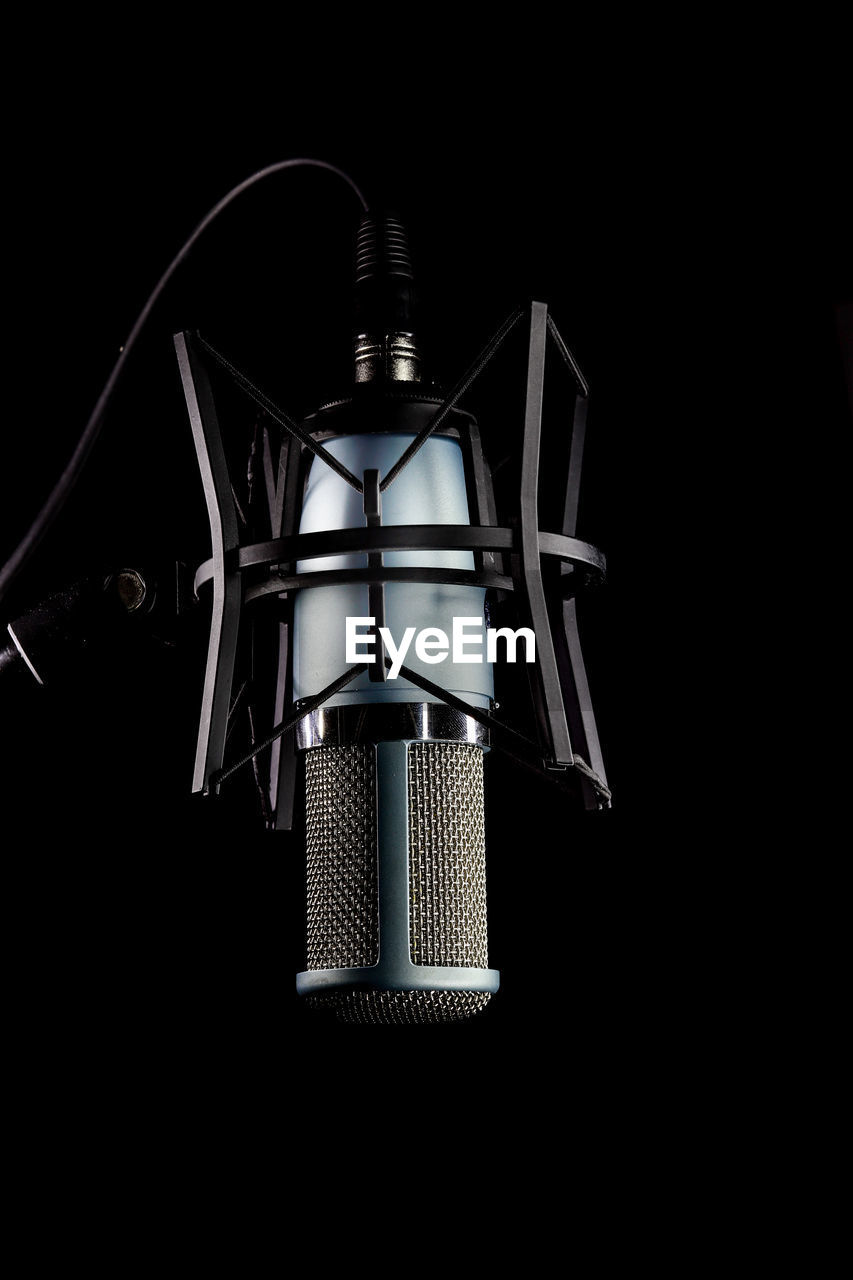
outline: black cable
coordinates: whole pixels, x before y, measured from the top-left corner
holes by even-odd
[[[325,169],[339,176],[350,186],[366,212],[368,207],[362,192],[348,175],[332,164],[312,158],[293,158],[276,163],[254,173],[231,190],[206,214],[179,251],[157,283],[136,320],[65,469],[27,532],[0,571],[0,601],[5,596],[14,579],[30,557],[61,510],[81,472],[101,429],[104,416],[130,353],[160,296],[177,269],[185,260],[199,238],[216,217],[242,193],[266,177],[292,167],[307,166]]]

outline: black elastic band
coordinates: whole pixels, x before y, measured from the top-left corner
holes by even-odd
[[[384,492],[422,447],[426,441],[438,428],[455,406],[457,402],[470,387],[495,354],[505,339],[524,314],[524,308],[519,308],[511,314],[482,350],[479,355],[426,425],[412,441],[388,472],[381,482],[379,491]]]
[[[570,369],[582,398],[588,398],[589,392],[589,387],[574,357],[564,341],[549,312],[546,322],[548,330],[552,336],[564,361]]]
[[[234,763],[211,774],[205,791],[218,790],[220,784],[278,739],[294,729],[301,719],[315,710],[328,699],[366,670],[368,664],[362,663],[349,669],[315,696],[300,703],[298,709],[273,729],[269,735],[259,743],[255,744]]]
[[[330,453],[319,444],[288,415],[271,401],[253,382],[197,332],[196,337],[199,343],[233,379],[240,389],[272,418],[358,492],[363,493],[363,483]]]
[[[399,674],[412,683],[497,733],[508,735],[524,744],[534,758],[541,758],[541,753],[536,743],[521,733],[482,710],[468,703],[405,666],[401,666]],[[612,797],[609,788],[580,755],[573,753],[572,758],[574,767],[589,780],[602,802],[610,802]],[[497,747],[519,763],[552,781],[558,781],[557,775],[542,771],[533,759],[525,757],[497,742]],[[391,660],[386,658],[386,666],[391,666]]]

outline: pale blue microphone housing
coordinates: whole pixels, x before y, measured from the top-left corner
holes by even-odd
[[[466,645],[468,655],[479,655],[482,661],[454,663],[451,652],[441,663],[423,663],[415,654],[414,639],[403,662],[433,682],[477,706],[488,710],[494,693],[492,666],[485,659],[485,589],[466,585],[390,583],[385,586],[386,625],[398,645],[407,627],[443,629],[452,643],[453,617],[479,618],[481,628],[468,627],[468,635],[481,637],[482,645]],[[345,618],[368,616],[368,586],[356,584],[313,588],[299,593],[295,603],[293,678],[295,700],[319,693],[346,669]],[[463,457],[458,441],[449,437],[432,436],[382,495],[382,524],[469,524]],[[312,461],[303,502],[300,533],[367,526],[360,494],[319,460]],[[358,477],[371,468],[385,476],[413,438],[409,432],[347,435],[325,441],[323,446]],[[326,703],[330,707],[380,702],[433,702],[437,699],[402,678],[371,683],[367,671]],[[417,552],[385,552],[384,563],[389,567],[475,568],[471,552],[426,550]],[[297,572],[367,567],[367,554],[348,554],[297,562]]]

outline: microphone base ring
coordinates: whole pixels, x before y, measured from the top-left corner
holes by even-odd
[[[303,971],[296,975],[296,988],[298,995],[327,995],[335,991],[362,989],[377,991],[441,990],[454,991],[469,991],[493,994],[499,990],[501,971],[493,969],[405,964],[397,961],[383,963],[381,959],[377,965],[369,967]]]
[[[488,749],[490,742],[489,728],[473,718],[444,703],[432,702],[382,703],[378,702],[318,708],[303,718],[296,728],[296,744],[299,751],[321,746],[339,746],[386,741],[444,741],[466,743]]]

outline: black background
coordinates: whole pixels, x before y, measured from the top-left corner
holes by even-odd
[[[2,552],[10,551],[58,473],[152,284],[208,207],[252,170],[289,155],[316,155],[346,168],[373,201],[391,203],[407,221],[421,294],[423,345],[434,376],[451,383],[510,310],[530,297],[546,301],[592,386],[579,533],[608,554],[608,586],[584,603],[580,627],[615,807],[597,816],[571,812],[558,793],[491,755],[487,767],[490,963],[502,970],[502,991],[482,1017],[460,1027],[344,1028],[307,1014],[292,989],[303,960],[303,854],[300,839],[262,831],[250,789],[238,782],[217,801],[189,796],[204,649],[204,620],[132,644],[83,667],[65,687],[8,699],[3,715],[3,823],[21,1024],[37,1073],[53,1061],[94,1100],[133,1095],[144,1109],[229,1079],[228,1096],[260,1090],[276,1119],[287,1078],[393,1075],[413,1054],[440,1079],[459,1070],[467,1091],[487,1077],[543,1116],[573,1089],[591,1114],[637,1116],[645,1089],[722,1052],[702,1029],[725,1001],[719,984],[736,922],[742,791],[714,761],[738,739],[736,717],[721,699],[721,648],[717,538],[733,513],[752,454],[764,455],[772,475],[780,337],[818,376],[817,404],[827,436],[846,414],[832,308],[849,294],[842,185],[831,147],[799,172],[798,218],[785,203],[784,129],[734,131],[701,109],[676,122],[671,103],[636,99],[560,117],[551,111],[493,120],[485,104],[426,121],[324,119],[293,101],[280,116],[233,104],[214,117],[183,102],[118,123],[105,103],[53,118],[49,172],[21,150],[10,314],[15,329],[8,382],[24,394],[4,444]],[[130,363],[95,454],[63,515],[4,605],[4,620],[94,565],[207,556],[206,517],[170,335],[196,326],[293,414],[305,413],[347,385],[351,259],[358,204],[334,176],[306,170],[278,175],[243,197],[207,234],[159,307]],[[496,386],[471,398],[489,449],[512,433],[512,357]],[[759,524],[765,495],[747,482],[747,525]],[[566,387],[554,362],[551,395]],[[723,846],[709,833],[722,818]]]

